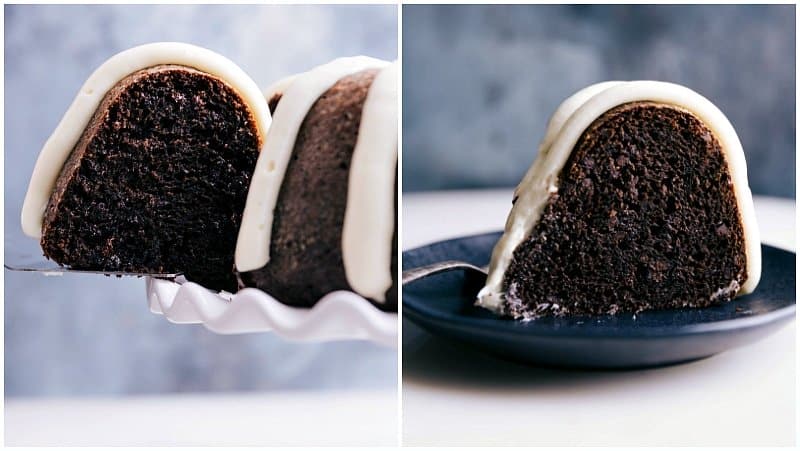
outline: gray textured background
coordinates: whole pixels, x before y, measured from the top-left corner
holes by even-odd
[[[403,7],[403,187],[405,191],[516,185],[533,160],[549,116],[563,99],[591,83],[607,80],[655,79],[685,84],[715,102],[736,127],[746,153],[750,182],[754,193],[795,197],[795,5],[757,6],[541,6],[447,6],[409,5]]]
[[[396,351],[361,342],[302,344],[288,342],[273,335],[216,336],[200,326],[174,325],[148,311],[143,280],[113,280],[98,276],[47,277],[5,271],[5,396],[68,396],[199,391],[396,387]],[[141,43],[168,40],[189,42],[220,52],[237,63],[262,86],[288,75],[341,56],[363,54],[391,60],[397,57],[397,19],[395,6],[73,6],[5,6],[5,228],[6,260],[17,251],[37,252],[37,242],[22,236],[18,218],[25,190],[38,152],[85,80],[95,68],[114,53]]]

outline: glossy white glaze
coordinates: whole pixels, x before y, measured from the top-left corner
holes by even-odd
[[[347,280],[353,290],[361,295],[379,302],[384,302],[386,292],[392,285],[391,262],[394,227],[398,129],[397,97],[398,65],[393,63],[378,74],[372,84],[363,107],[357,143],[351,161],[346,208],[343,227],[342,252]]]

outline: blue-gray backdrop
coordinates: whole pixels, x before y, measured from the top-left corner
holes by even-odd
[[[147,310],[143,280],[117,280],[96,276],[46,277],[5,271],[5,396],[68,396],[197,391],[342,388],[357,387],[396,389],[397,352],[361,341],[318,344],[293,344],[270,334],[219,337],[199,326],[171,324]],[[6,259],[20,250],[37,251],[37,243],[21,235],[19,214],[28,180],[39,150],[85,80],[95,68],[114,53],[142,43],[169,40],[189,42],[220,52],[239,64],[263,87],[288,74],[302,71],[342,55],[365,54],[386,59],[397,58],[397,6],[213,6],[177,5],[93,6],[40,5],[34,6],[5,6],[5,229]]]
[[[756,194],[795,197],[795,5],[753,6],[622,6],[582,5],[449,6],[409,5],[403,6],[403,191],[515,185],[533,160],[550,114],[564,98],[584,86],[603,80],[655,79],[685,84],[714,101],[731,120],[745,148],[751,186]]]

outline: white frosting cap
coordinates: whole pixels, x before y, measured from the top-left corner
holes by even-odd
[[[36,162],[23,206],[21,220],[24,233],[33,238],[40,238],[44,212],[62,168],[65,162],[106,94],[119,82],[132,73],[155,66],[170,64],[190,67],[218,78],[234,90],[248,107],[255,121],[259,135],[263,141],[271,120],[267,103],[255,82],[240,68],[230,60],[210,50],[188,44],[175,42],[162,42],[143,45],[126,50],[113,56],[96,69],[86,81],[53,133],[43,147]]]
[[[652,81],[635,81],[627,82],[614,81],[601,83],[587,87],[565,100],[552,116],[535,162],[530,168],[515,191],[516,200],[508,217],[504,234],[496,245],[492,254],[486,286],[479,292],[477,305],[499,312],[503,309],[504,299],[502,288],[503,280],[516,248],[530,233],[538,221],[550,195],[558,191],[558,176],[581,135],[596,119],[614,107],[630,102],[647,101],[672,105],[685,109],[697,116],[714,134],[719,142],[729,169],[740,216],[743,224],[747,262],[747,279],[740,289],[739,294],[753,292],[760,278],[761,266],[760,240],[746,170],[746,164],[742,146],[734,129],[722,112],[706,98],[688,88],[671,83]]]

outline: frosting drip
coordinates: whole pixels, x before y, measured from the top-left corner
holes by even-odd
[[[514,195],[515,200],[506,223],[504,234],[493,249],[486,286],[479,292],[476,304],[496,312],[502,311],[505,300],[502,290],[503,280],[516,248],[528,235],[537,223],[550,195],[558,191],[558,176],[581,135],[588,126],[607,111],[622,104],[639,101],[648,101],[672,105],[686,109],[698,117],[712,131],[719,141],[729,168],[739,211],[744,230],[747,261],[747,280],[738,290],[739,294],[751,293],[760,280],[761,266],[760,242],[750,190],[747,179],[746,164],[742,147],[737,135],[729,121],[719,109],[703,96],[685,87],[671,83],[652,81],[633,81],[629,82],[606,82],[587,87],[565,100],[551,117],[545,137],[540,145],[538,156],[516,189]]]
[[[398,68],[397,63],[393,63],[378,74],[370,87],[363,109],[359,132],[351,163],[348,187],[348,195],[342,235],[343,260],[348,283],[358,293],[379,302],[385,302],[385,294],[392,284],[391,264],[392,250],[392,238],[394,231],[394,205],[398,137],[397,122],[397,88]]]

